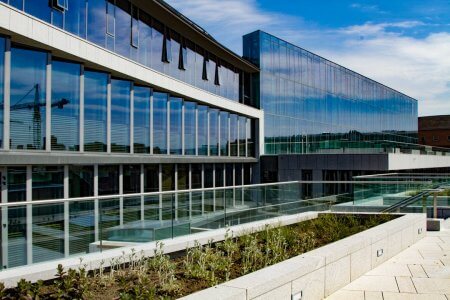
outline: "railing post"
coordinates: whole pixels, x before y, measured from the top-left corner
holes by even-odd
[[[434,192],[433,203],[433,218],[435,218],[435,220],[438,216],[437,209],[437,192]]]

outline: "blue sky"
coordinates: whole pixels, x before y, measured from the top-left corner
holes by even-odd
[[[323,0],[165,0],[205,29],[223,44],[238,53],[242,54],[242,35],[256,30],[261,29],[316,53],[407,94],[419,100],[419,115],[450,114],[450,0],[383,0],[377,1]]]

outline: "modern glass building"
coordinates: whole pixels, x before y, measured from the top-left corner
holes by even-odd
[[[265,154],[314,153],[326,153],[333,149],[354,148],[358,149],[371,148],[380,149],[388,147],[417,144],[417,123],[418,109],[416,100],[326,59],[262,31],[257,31],[244,36],[244,57],[260,68],[259,78],[254,83],[255,94],[259,96],[259,103],[265,114],[264,140]]]
[[[50,207],[21,206],[1,209],[2,230],[1,267],[7,268],[89,252],[89,247],[103,238],[99,232],[102,227],[123,226],[132,222],[161,222],[184,215],[220,210],[224,201],[224,193],[201,193],[195,197],[157,197],[150,200],[142,197],[122,199],[130,194],[210,188],[250,184],[257,153],[255,129],[263,113],[255,106],[249,87],[251,74],[258,71],[257,67],[225,48],[199,27],[161,1],[91,0],[38,1],[33,0],[1,0],[0,5],[0,152],[1,203],[29,202],[113,195],[124,195],[98,203],[77,201]],[[110,218],[107,222],[99,220],[99,209],[106,210]],[[138,207],[137,212],[125,213],[129,208]],[[174,214],[161,212],[165,209],[174,210]],[[241,195],[233,194],[232,203]]]
[[[417,101],[345,68],[263,32],[258,31],[244,36],[244,57],[239,56],[222,45],[200,27],[161,0],[0,0],[0,223],[0,267],[4,269],[86,254],[122,242],[142,242],[226,226],[218,221],[225,215],[237,224],[255,218],[274,216],[273,206],[261,211],[261,198],[275,205],[285,201],[296,201],[299,193],[284,186],[285,191],[244,185],[266,181],[351,179],[352,172],[385,171],[411,168],[411,162],[419,162],[421,151],[397,154],[397,149],[413,149],[417,141]],[[419,168],[435,167],[443,156],[435,155],[433,160],[426,160]],[[234,215],[238,210],[247,215]],[[393,148],[395,156],[388,152]]]

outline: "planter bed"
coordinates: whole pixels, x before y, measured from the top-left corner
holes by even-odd
[[[248,291],[237,283],[241,281],[246,282],[253,276],[265,278],[268,271],[273,277],[269,285],[274,290],[280,287],[272,287],[276,283],[283,283],[286,279],[283,273],[296,265],[291,263],[299,258],[310,267],[301,267],[294,272],[305,272],[312,267],[324,269],[325,262],[317,258],[319,254],[313,252],[321,251],[331,245],[314,250],[313,249],[338,241],[332,251],[328,252],[328,262],[338,261],[340,250],[338,243],[342,242],[354,250],[360,250],[355,243],[349,243],[348,239],[372,231],[374,235],[383,238],[385,231],[378,228],[390,224],[400,224],[397,220],[405,220],[405,217],[389,215],[368,215],[322,214],[316,219],[281,227],[265,227],[259,232],[247,232],[239,237],[232,237],[229,231],[223,242],[211,242],[205,246],[199,244],[187,250],[165,255],[163,245],[160,243],[153,258],[146,257],[144,253],[133,252],[127,257],[123,256],[110,263],[111,267],[102,267],[98,270],[87,272],[87,266],[81,265],[78,271],[70,270],[66,272],[61,266],[57,273],[57,279],[33,284],[22,281],[17,288],[3,291],[12,298],[39,295],[41,299],[50,298],[83,298],[96,299],[175,298],[204,290],[190,296],[197,299],[203,297],[226,298],[225,295],[233,295],[238,292],[237,298],[249,299],[256,298],[248,296]],[[405,245],[414,240],[411,234],[411,241],[405,241]],[[292,283],[288,281],[290,294]],[[251,279],[252,285],[259,281]],[[373,246],[368,241],[364,245]],[[206,288],[223,283],[213,288]],[[221,291],[223,296],[217,297]],[[257,290],[264,291],[264,287]],[[365,268],[361,267],[360,273]],[[348,257],[349,252],[345,251]]]

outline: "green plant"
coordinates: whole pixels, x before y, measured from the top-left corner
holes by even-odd
[[[148,265],[149,269],[155,271],[157,275],[158,281],[157,285],[163,292],[172,293],[176,293],[179,288],[175,274],[176,268],[176,264],[172,261],[168,255],[164,255],[163,247],[163,243],[158,242],[156,248],[154,252],[154,257],[148,260]]]

